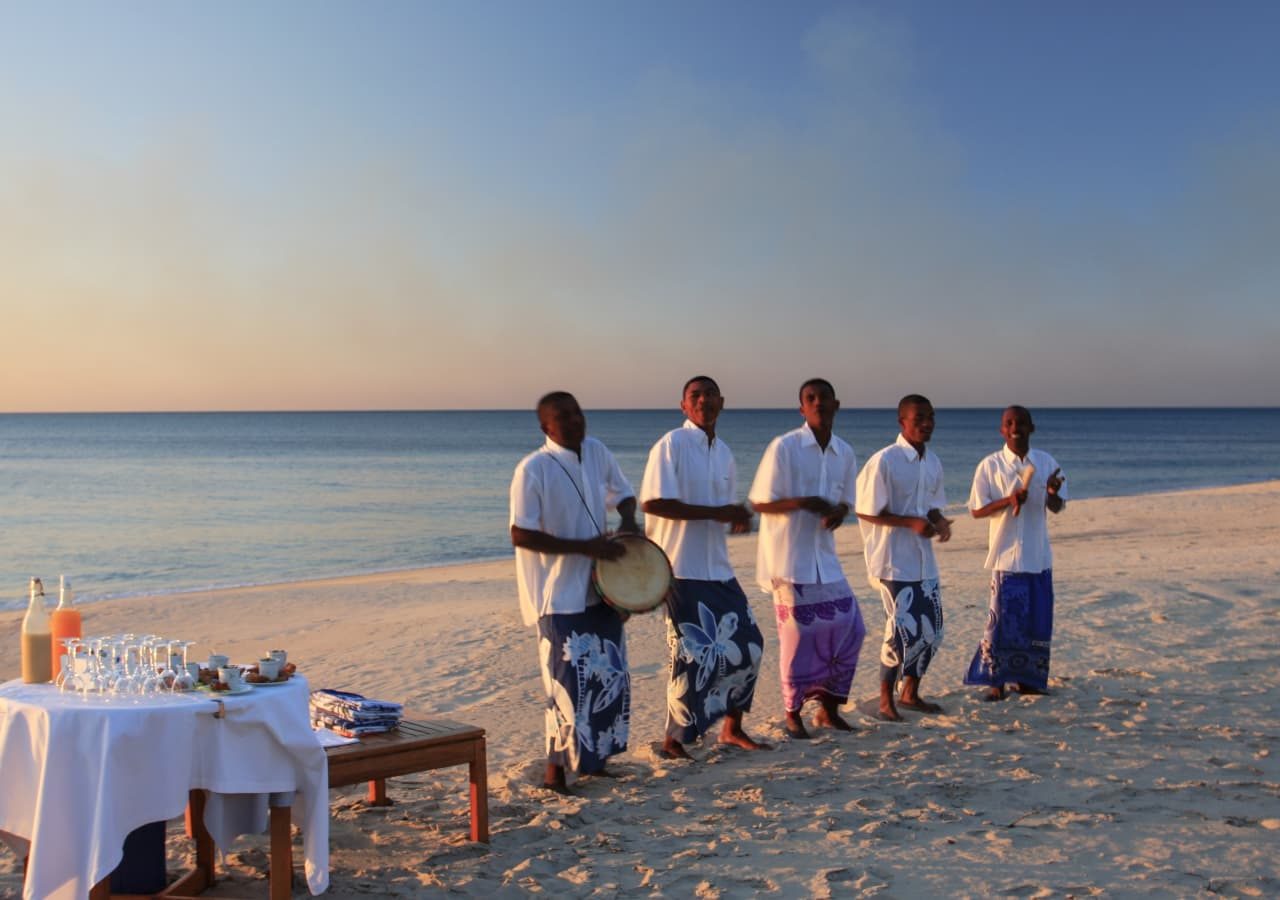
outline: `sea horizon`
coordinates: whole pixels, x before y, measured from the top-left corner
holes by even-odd
[[[532,410],[210,412],[0,413],[0,481],[7,500],[0,518],[9,551],[0,562],[0,609],[25,606],[27,578],[39,575],[52,595],[60,572],[69,575],[82,602],[385,573],[508,558],[507,491],[516,462],[543,442]],[[1049,451],[1062,464],[1072,498],[1130,495],[1280,479],[1280,407],[1118,407],[1037,407],[1034,446]],[[940,407],[932,447],[944,464],[949,511],[962,513],[973,469],[982,457],[999,448],[998,407]],[[660,435],[684,421],[678,409],[588,409],[588,431],[609,446],[637,490],[649,448]],[[796,409],[730,409],[725,410],[717,432],[736,455],[739,498],[745,497],[761,454],[770,438],[802,424]],[[843,408],[835,431],[853,445],[860,464],[896,437],[896,412],[887,408]],[[1221,452],[1226,437],[1238,452]]]

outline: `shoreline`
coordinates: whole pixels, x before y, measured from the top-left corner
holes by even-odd
[[[84,610],[87,632],[150,631],[197,640],[196,659],[215,649],[246,661],[268,647],[285,647],[313,688],[337,687],[404,703],[415,718],[450,718],[487,729],[492,845],[465,841],[465,771],[443,770],[392,780],[390,810],[365,807],[362,789],[331,790],[331,898],[447,891],[473,896],[548,894],[576,897],[646,893],[739,897],[878,893],[889,896],[1280,894],[1274,847],[1280,824],[1280,480],[1119,498],[1074,500],[1052,522],[1056,600],[1051,695],[984,703],[961,679],[986,623],[985,522],[958,520],[952,542],[938,546],[947,637],[922,686],[947,712],[881,723],[861,711],[876,692],[883,610],[867,586],[857,532],[836,534],[841,558],[868,630],[847,711],[855,733],[816,732],[814,741],[790,741],[783,731],[771,603],[754,585],[755,534],[730,539],[730,555],[765,637],[762,671],[746,729],[774,750],[753,754],[704,742],[690,746],[696,762],[662,760],[653,749],[663,736],[667,651],[664,621],[655,613],[635,617],[626,626],[633,692],[629,749],[616,759],[617,780],[584,778],[571,798],[552,797],[538,788],[543,760],[543,700],[533,631],[520,621],[511,559],[325,580],[93,603]],[[264,838],[246,836],[227,853],[226,877],[209,896],[244,896],[265,873]],[[22,862],[0,849],[0,895],[15,889]],[[174,822],[168,849],[173,869],[188,857]],[[0,612],[0,628],[15,641],[22,610]],[[0,679],[17,675],[16,656],[0,663]]]
[[[371,578],[403,576],[430,570],[484,566],[512,560],[509,546],[504,554],[467,560],[424,564],[388,569],[373,569],[300,579],[296,578],[258,582],[233,583],[133,592],[99,594],[76,594],[76,604],[94,608],[99,604],[125,600],[180,598],[192,595],[214,595],[230,592],[266,589],[289,589],[347,581],[357,582]],[[1074,505],[1087,501],[1112,500],[1140,497],[1174,496],[1191,492],[1204,492],[1280,485],[1280,479],[1265,480],[1180,488],[1166,490],[1081,498],[1073,498],[1070,502]],[[25,596],[6,607],[0,600],[0,629],[4,626],[4,614],[16,611],[25,612],[27,600]],[[961,502],[949,504],[944,510],[947,515],[967,520],[967,505]],[[46,579],[47,603],[56,605],[56,574]],[[729,540],[738,541],[751,536],[732,536]]]

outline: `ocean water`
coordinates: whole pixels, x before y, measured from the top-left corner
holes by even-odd
[[[514,465],[543,440],[532,411],[296,413],[0,414],[0,609],[24,606],[27,579],[36,574],[52,589],[60,572],[71,576],[81,601],[394,570],[509,556],[506,495]],[[1051,409],[1036,410],[1035,444],[1060,460],[1073,498],[1125,495],[1280,478],[1280,409]],[[961,510],[977,461],[1000,446],[997,409],[940,409],[931,448],[943,459],[949,505]],[[588,411],[588,431],[608,444],[638,489],[648,449],[664,431],[679,426],[683,416],[676,411]],[[801,423],[795,410],[725,410],[717,432],[735,451],[742,497],[770,438]],[[886,409],[845,409],[839,414],[836,431],[853,445],[860,462],[897,436],[896,412]]]

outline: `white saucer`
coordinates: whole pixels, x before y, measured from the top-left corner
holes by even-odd
[[[283,681],[255,682],[249,685],[256,688],[276,687],[286,685],[291,681],[293,676],[291,676]]]
[[[216,698],[224,696],[235,696],[244,694],[253,690],[255,686],[248,684],[244,684],[237,688],[220,691],[210,689],[209,693],[212,697]]]

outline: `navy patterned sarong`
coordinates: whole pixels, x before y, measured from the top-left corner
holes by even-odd
[[[584,775],[602,770],[608,757],[626,750],[629,731],[630,703],[630,682],[622,620],[612,608],[600,603],[582,613],[545,615],[538,619],[540,665],[547,699],[546,722],[547,762]]]
[[[729,711],[750,711],[763,648],[763,636],[755,620],[746,596],[736,579],[724,582],[677,579],[667,609],[668,642],[671,652],[671,670],[668,693],[667,735],[682,743],[693,742]]]
[[[993,571],[988,623],[984,636],[970,664],[964,680],[964,684],[1000,687],[1007,683],[1021,683],[1042,691],[1047,690],[1053,620],[1053,587],[1051,569],[1038,573],[1024,573]]]
[[[939,582],[935,580],[905,582],[875,579],[873,583],[880,593],[886,616],[884,639],[881,651],[881,682],[893,684],[903,677],[922,678],[943,640],[943,618]]]

